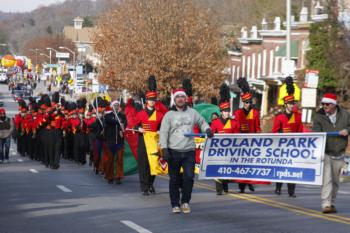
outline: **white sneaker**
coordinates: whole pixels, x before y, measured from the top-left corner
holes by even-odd
[[[172,213],[180,213],[181,211],[180,207],[176,206],[172,208]]]
[[[186,214],[190,213],[191,211],[190,207],[188,203],[183,203],[181,206],[182,212]]]

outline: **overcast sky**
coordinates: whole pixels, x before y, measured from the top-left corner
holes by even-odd
[[[38,6],[43,5],[49,5],[53,3],[62,2],[65,0],[0,0],[0,10],[6,12],[26,12],[31,11],[37,8]]]

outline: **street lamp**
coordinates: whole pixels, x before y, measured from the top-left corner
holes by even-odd
[[[72,53],[73,55],[73,63],[74,71],[73,69],[74,73],[73,72],[74,76],[73,78],[77,77],[76,76],[76,59],[75,52],[67,47],[62,46],[58,47],[61,49],[65,49]]]
[[[46,49],[50,51],[49,55],[50,53],[50,65],[52,60],[52,58],[51,60],[52,55],[51,51],[53,50],[54,52],[58,53],[58,51],[52,48],[48,47]]]
[[[51,62],[51,56],[46,55],[48,54],[41,53],[38,55],[44,56],[50,59]]]
[[[75,52],[67,47],[62,46],[58,47],[61,49],[65,49],[72,53],[73,55],[73,61],[74,67],[76,62],[75,57]]]

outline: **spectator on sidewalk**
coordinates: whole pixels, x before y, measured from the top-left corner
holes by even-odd
[[[4,108],[0,108],[0,163],[4,163],[2,162],[8,163],[9,161],[9,153],[11,138],[12,133],[13,129],[14,128],[13,123],[10,118],[6,117],[6,112]]]

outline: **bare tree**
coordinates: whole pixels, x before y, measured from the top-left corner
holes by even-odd
[[[179,87],[183,78],[187,76],[191,77],[195,92],[207,98],[217,92],[217,87],[224,81],[222,71],[225,66],[225,53],[222,53],[218,28],[210,19],[210,12],[195,7],[190,0],[149,0],[145,1],[133,0],[124,0],[114,9],[102,17],[98,25],[98,32],[95,36],[95,50],[102,56],[102,64],[100,68],[100,81],[105,83],[117,89],[125,88],[135,93],[145,89],[147,77],[151,74],[157,75],[158,88],[163,98],[174,88]]]

